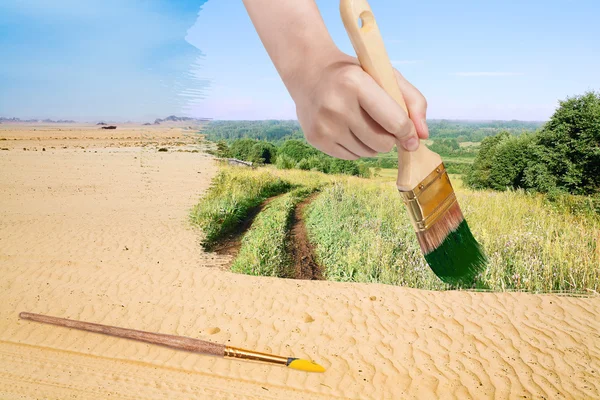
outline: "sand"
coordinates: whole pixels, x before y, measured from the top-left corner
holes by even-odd
[[[198,243],[200,235],[188,222],[189,211],[209,185],[218,168],[191,130],[181,126],[125,126],[113,131],[100,131],[94,126],[0,126],[0,152],[0,399],[108,399],[302,399],[501,398],[572,399],[600,398],[600,299],[517,293],[432,292],[381,285],[287,280],[236,275],[224,270],[230,257],[204,253]],[[279,354],[314,359],[329,369],[325,374],[308,374],[279,367],[207,357],[101,335],[18,320],[21,310],[171,334],[184,335]]]

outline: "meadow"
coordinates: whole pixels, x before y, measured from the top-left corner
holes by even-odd
[[[289,254],[290,243],[289,226],[290,216],[297,204],[310,193],[319,192],[305,209],[302,217],[324,278],[335,281],[380,283],[418,288],[440,290],[451,289],[431,272],[422,255],[402,202],[394,186],[395,171],[382,169],[376,177],[370,179],[341,175],[328,175],[313,171],[283,170],[267,167],[253,169],[223,166],[212,187],[192,212],[192,221],[203,229],[205,247],[209,248],[230,232],[240,229],[249,214],[268,198],[273,198],[258,214],[241,239],[241,246],[231,268],[236,272],[293,278],[293,266]],[[463,186],[460,175],[452,175],[452,181],[465,217],[473,233],[483,247],[488,258],[488,268],[479,276],[473,289],[498,291],[519,290],[534,292],[575,292],[598,291],[600,286],[600,218],[595,213],[572,213],[568,208],[549,201],[546,195],[514,190],[499,192],[487,190],[471,190]]]

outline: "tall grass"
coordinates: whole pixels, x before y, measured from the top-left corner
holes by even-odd
[[[320,264],[324,266],[327,279],[338,281],[365,282],[374,282],[430,289],[442,289],[446,287],[433,273],[425,262],[403,205],[397,192],[392,185],[363,180],[352,180],[345,182],[338,182],[327,188],[305,210],[305,220],[311,241],[315,243],[317,256]]]
[[[600,285],[600,223],[598,218],[586,216],[579,217],[550,208],[542,196],[532,196],[520,191],[498,192],[474,192],[461,189],[461,183],[454,176],[453,180],[462,209],[473,233],[483,246],[489,259],[488,269],[479,278],[479,286],[495,290],[524,290],[536,292],[598,290]],[[402,203],[392,183],[366,183],[350,180],[328,187],[307,209],[307,223],[311,239],[315,242],[320,263],[325,266],[328,279],[363,282],[376,282],[439,290],[445,287],[430,271],[421,254]]]
[[[289,228],[294,211],[298,203],[305,199],[308,195],[314,191],[314,186],[296,189],[273,200],[255,219],[250,230],[243,236],[240,252],[231,267],[232,271],[251,275],[272,276],[286,278],[293,278],[295,273],[288,250]]]
[[[291,261],[286,251],[290,216],[300,200],[318,187],[322,192],[306,209],[304,215],[309,237],[315,248],[317,258],[327,278],[334,281],[374,282],[428,289],[448,289],[432,272],[424,260],[404,207],[394,185],[395,174],[383,169],[376,179],[326,175],[318,172],[269,168],[254,170],[233,167],[224,167],[205,196],[192,212],[192,219],[204,229],[204,244],[209,248],[230,232],[236,231],[251,209],[270,197],[288,192],[272,201],[257,217],[242,241],[242,247],[232,267],[234,271],[257,275],[289,277],[291,273]],[[466,218],[473,233],[483,247],[489,261],[487,270],[478,277],[479,287],[495,290],[522,290],[535,292],[600,290],[600,217],[594,211],[592,199],[582,198],[551,199],[542,195],[533,195],[520,191],[472,191],[464,188],[459,176],[452,174],[451,179]]]
[[[256,171],[240,168],[223,168],[214,179],[207,193],[193,209],[191,213],[191,220],[202,229],[204,234],[202,244],[205,249],[211,249],[217,241],[238,228],[253,208],[258,206],[269,197],[289,191],[292,186],[290,182],[265,171]]]

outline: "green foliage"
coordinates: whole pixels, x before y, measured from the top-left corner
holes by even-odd
[[[324,155],[318,156],[317,154],[306,159],[308,166],[309,170],[317,171],[325,173],[329,173],[330,163],[330,158],[326,158]]]
[[[264,121],[211,121],[204,129],[201,133],[205,135],[209,140],[214,141],[222,140],[229,141],[245,138],[249,138],[273,142],[280,142],[289,139],[303,139],[303,134],[297,121],[287,121],[268,120]]]
[[[295,139],[304,140],[304,135],[298,122],[294,121],[266,120],[268,121],[211,121],[201,133],[205,135],[212,141],[224,140],[229,142],[240,138],[250,138],[275,142],[282,142],[289,139]],[[544,124],[540,122],[514,121],[471,121],[449,120],[429,120],[428,125],[431,139],[455,138],[459,143],[466,142],[480,142],[486,137],[495,135],[501,131],[507,131],[512,134],[517,135],[525,131],[535,131]]]
[[[296,161],[290,157],[285,154],[280,153],[277,157],[276,162],[275,164],[278,169],[292,169],[296,167]]]
[[[240,159],[241,160],[250,161],[250,154],[255,144],[257,144],[257,141],[253,139],[241,139],[235,141],[231,144],[229,149],[229,153],[232,158]]]
[[[271,143],[261,141],[254,144],[251,148],[249,152],[247,161],[251,161],[256,163],[269,164],[273,163],[276,157],[277,152],[277,148]]]
[[[220,158],[225,158],[229,157],[229,148],[225,141],[218,141],[216,145],[216,153],[215,155]]]
[[[537,164],[543,164],[545,169],[538,167],[536,170],[554,178],[556,187],[560,190],[576,194],[591,194],[600,192],[600,93],[588,92],[583,95],[573,97],[561,102],[559,107],[537,137],[534,155]],[[543,191],[544,187],[538,184],[532,187],[538,190]],[[531,181],[534,174],[531,171],[528,175]],[[544,185],[549,185],[546,178]]]
[[[493,167],[490,171],[489,178],[490,187],[497,190],[504,190],[508,187],[517,188],[525,187],[524,176],[524,170],[531,159],[531,145],[533,136],[526,134],[517,137],[509,137],[499,142],[496,149]]]
[[[278,154],[283,154],[297,162],[304,159],[320,153],[315,149],[306,143],[302,141],[298,140],[287,140],[279,147]]]
[[[330,163],[329,172],[333,174],[359,175],[360,172],[357,163],[350,160],[333,159]]]
[[[302,170],[310,170],[310,164],[308,160],[306,159],[302,159],[297,163],[295,168]]]
[[[291,187],[290,183],[265,172],[256,174],[250,171],[240,171],[222,170],[214,179],[210,188],[199,204],[193,209],[191,217],[193,222],[201,227],[204,233],[204,238],[202,244],[205,249],[210,249],[220,239],[231,232],[235,231],[248,215],[251,209],[259,205],[267,198],[288,191]]]
[[[485,137],[494,136],[501,132],[505,131],[511,134],[516,135],[529,131],[534,131],[540,128],[544,124],[541,122],[519,121],[514,120],[510,121],[471,121],[449,120],[429,120],[428,125],[430,137],[435,143],[437,139],[454,138],[458,143],[467,142],[481,142]]]
[[[444,154],[453,154],[460,151],[460,144],[456,138],[447,138],[443,139],[438,139],[434,140],[433,144],[428,146],[431,150],[441,155]]]
[[[485,138],[481,143],[479,151],[475,159],[471,170],[465,179],[465,183],[474,188],[484,188],[491,187],[490,178],[490,173],[492,168],[499,143],[511,137],[507,131],[501,131],[498,135]]]
[[[506,132],[483,140],[471,171],[467,177],[467,184],[475,188],[490,188],[503,191],[507,188],[523,188],[544,193],[554,194],[560,192],[589,195],[600,192],[600,94],[590,92],[580,96],[573,97],[561,102],[560,106],[542,130],[534,134],[515,137]]]
[[[271,143],[263,141],[259,141],[252,139],[240,139],[232,142],[227,151],[227,156],[238,159],[255,163],[264,164],[269,164],[274,162],[277,152],[277,148]],[[218,142],[218,145],[225,142]]]
[[[363,178],[369,178],[373,175],[371,175],[371,171],[369,165],[363,162],[359,161],[356,163],[358,168],[358,173],[357,175]]]
[[[444,159],[444,164],[449,174],[455,174],[466,175],[470,173],[472,165],[472,163],[465,162],[449,161],[445,161]]]

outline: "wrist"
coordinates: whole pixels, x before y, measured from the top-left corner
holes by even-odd
[[[312,90],[322,75],[324,70],[330,66],[342,60],[347,56],[338,49],[333,42],[330,44],[326,44],[318,46],[307,46],[301,51],[296,53],[294,59],[282,66],[279,70],[280,76],[292,98],[296,99],[296,97],[301,96]]]

